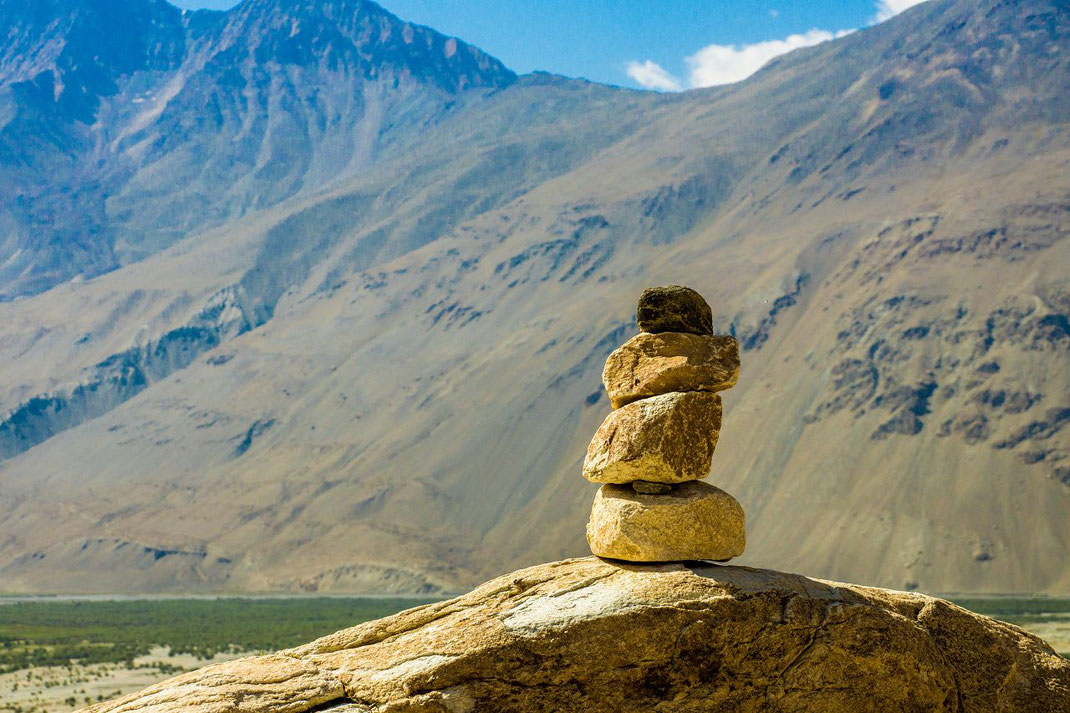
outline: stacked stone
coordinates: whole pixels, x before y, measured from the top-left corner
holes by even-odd
[[[681,285],[647,289],[640,298],[637,315],[641,333],[610,354],[602,376],[614,410],[606,419],[590,443],[582,471],[587,480],[603,484],[596,496],[587,530],[587,541],[596,556],[638,562],[697,560],[727,560],[742,554],[745,546],[745,522],[743,509],[731,495],[700,480],[708,476],[721,425],[722,405],[718,392],[736,385],[740,364],[737,341],[731,336],[713,335],[711,308],[697,292]]]

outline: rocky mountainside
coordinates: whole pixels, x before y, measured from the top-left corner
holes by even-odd
[[[457,599],[418,608],[337,633],[293,650],[220,664],[180,676],[118,700],[88,707],[85,712],[297,713],[326,710],[350,713],[386,711],[649,711],[669,705],[673,711],[941,711],[960,713],[995,711],[1062,712],[1070,705],[1070,663],[1054,654],[1044,642],[1015,627],[982,617],[928,596],[833,583],[767,570],[711,565],[617,565],[589,558],[541,565],[500,577]]]
[[[458,40],[400,20],[373,3],[360,0],[247,0],[230,12],[183,12],[163,0],[83,0],[6,0],[0,4],[0,25],[8,29],[0,62],[0,298],[36,293],[77,276],[90,277],[150,255],[199,229],[222,224],[362,170],[391,148],[391,137],[400,128],[431,120],[464,89],[504,87],[515,81],[515,75],[492,58]]]
[[[603,361],[634,327],[634,301],[643,287],[683,282],[710,298],[716,331],[736,335],[743,351],[739,383],[728,395],[714,470],[748,513],[746,562],[889,586],[944,591],[1065,591],[1070,585],[1070,205],[1067,64],[1070,17],[1060,1],[932,0],[881,25],[781,58],[739,85],[663,97],[541,75],[516,78],[472,49],[465,82],[439,83],[414,72],[356,82],[390,97],[377,124],[309,122],[340,169],[301,169],[301,187],[258,165],[295,166],[293,128],[255,133],[254,162],[201,160],[231,149],[268,114],[308,106],[270,91],[260,106],[227,83],[234,72],[206,72],[187,82],[201,105],[166,98],[144,130],[149,143],[93,142],[116,165],[131,166],[101,221],[110,231],[146,225],[163,205],[187,208],[111,245],[139,245],[117,269],[0,305],[0,582],[12,591],[454,591],[516,566],[580,553],[591,488],[578,477],[587,440],[610,409],[599,384]],[[223,29],[282,17],[271,3],[249,2],[228,13],[172,14],[190,42],[238,42]],[[309,68],[284,64],[282,41],[256,51],[240,43],[240,72],[270,72],[272,89]],[[351,99],[349,65],[323,60],[314,74]],[[215,95],[234,104],[223,123],[202,120]],[[99,108],[94,131],[120,133]],[[354,142],[360,135],[378,147],[363,159]],[[153,181],[166,200],[136,192]],[[326,27],[345,24],[323,4]],[[174,136],[200,152],[165,146]]]

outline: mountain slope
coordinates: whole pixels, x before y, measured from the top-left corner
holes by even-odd
[[[0,5],[0,24],[12,28],[0,62],[0,163],[4,168],[0,207],[0,298],[32,294],[78,275],[91,276],[151,255],[192,231],[219,224],[363,170],[389,148],[392,133],[440,114],[460,90],[508,86],[516,77],[499,62],[456,39],[399,20],[374,3],[361,0],[292,3],[281,0],[248,0],[229,12],[182,12],[162,0],[135,0],[130,3],[8,0]]]
[[[1070,585],[1070,443],[1067,439],[1070,282],[1066,60],[1068,17],[1059,2],[928,2],[881,26],[781,58],[742,85],[672,96],[633,93],[548,77],[528,77],[492,93],[464,93],[446,112],[393,136],[398,149],[318,192],[293,197],[96,279],[0,306],[5,329],[0,441],[10,458],[0,463],[0,574],[10,590],[423,590],[466,586],[504,568],[581,552],[590,488],[578,475],[583,448],[608,409],[598,382],[604,356],[634,330],[634,299],[646,284],[685,282],[709,297],[720,328],[738,335],[744,348],[741,383],[725,397],[725,421],[711,480],[738,496],[748,513],[748,562],[897,587],[981,591],[1061,591]],[[124,391],[123,374],[143,377],[134,394]]]

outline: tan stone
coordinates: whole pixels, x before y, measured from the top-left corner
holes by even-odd
[[[632,338],[610,355],[603,371],[603,381],[614,409],[635,401],[652,396],[674,392],[699,391],[715,392],[730,388],[737,383],[740,365],[738,344],[734,337],[723,335],[709,336],[684,333],[667,332],[655,334],[642,333]]]
[[[636,401],[610,413],[596,433],[589,445],[583,468],[583,475],[592,482],[607,483],[628,483],[639,480],[661,483],[676,483],[701,479],[708,475],[721,424],[721,398],[716,394],[700,392],[675,392]]]
[[[724,561],[743,554],[745,546],[745,516],[742,507],[731,495],[709,484],[694,481],[675,486],[670,493],[653,495],[637,493],[631,487],[611,484],[602,486],[596,496],[587,528],[587,540],[593,553],[598,556],[634,562],[657,562],[699,560]]]
[[[418,608],[340,632],[287,652],[225,663],[183,675],[141,692],[85,709],[94,713],[301,713],[312,710],[349,710],[367,713],[479,713],[483,711],[609,713],[731,711],[821,711],[825,713],[868,713],[905,711],[1063,713],[1070,709],[1070,665],[1035,636],[928,596],[824,581],[767,570],[707,564],[623,565],[591,557],[541,565],[502,576],[457,599]]]

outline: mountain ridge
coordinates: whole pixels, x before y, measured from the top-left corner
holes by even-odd
[[[80,274],[92,276],[153,254],[193,230],[209,228],[369,166],[388,130],[381,118],[389,113],[394,124],[427,121],[466,88],[509,86],[516,76],[497,61],[465,43],[400,20],[372,2],[355,0],[328,5],[245,2],[224,13],[183,13],[162,0],[142,0],[128,8],[94,0],[65,15],[59,25],[39,20],[46,9],[67,7],[62,1],[43,6],[12,2],[0,7],[19,35],[38,38],[21,52],[37,59],[19,63],[18,44],[0,74],[0,116],[12,117],[0,126],[0,159],[14,171],[1,186],[8,197],[0,206],[0,223],[7,233],[0,242],[0,295],[33,294]],[[122,44],[103,43],[114,51],[105,54],[94,49],[110,25],[122,28]],[[163,210],[144,208],[146,200],[167,201]],[[345,19],[328,14],[344,8],[353,10]]]
[[[898,587],[948,591],[1062,591],[1067,585],[1066,387],[1067,243],[1065,65],[1066,18],[1052,2],[930,2],[887,24],[785,57],[743,84],[673,97],[623,91],[572,81],[520,80],[498,91],[461,94],[450,110],[392,136],[398,151],[314,195],[296,196],[84,284],[70,284],[0,308],[10,327],[0,346],[11,363],[0,392],[0,408],[15,409],[119,354],[181,354],[183,341],[157,346],[164,334],[209,322],[225,336],[125,400],[58,434],[55,414],[44,408],[37,444],[2,462],[0,572],[13,590],[110,590],[120,576],[142,591],[423,591],[459,589],[505,567],[580,553],[589,494],[578,474],[583,447],[609,407],[598,396],[601,361],[631,331],[636,285],[681,282],[709,297],[718,329],[736,334],[744,348],[741,383],[725,401],[726,422],[713,468],[750,515],[749,562]]]

